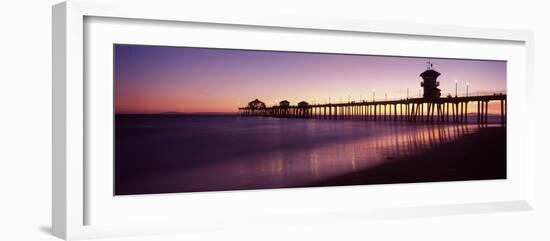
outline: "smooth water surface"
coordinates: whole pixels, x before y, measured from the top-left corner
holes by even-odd
[[[336,177],[361,171],[411,156],[434,151],[440,146],[477,132],[481,128],[474,124],[465,125],[447,124],[438,125],[421,123],[413,124],[406,122],[382,122],[339,120],[293,119],[262,117],[246,117],[225,115],[117,115],[115,137],[115,194],[134,194],[180,192],[235,190],[309,186]]]

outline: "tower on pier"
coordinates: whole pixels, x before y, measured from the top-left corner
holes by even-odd
[[[421,83],[421,88],[422,86],[424,90],[423,97],[425,99],[436,99],[440,98],[441,94],[441,90],[438,87],[440,83],[437,81],[437,77],[441,74],[433,69],[433,65],[429,60],[427,63],[427,70],[420,74],[420,76],[424,79]]]

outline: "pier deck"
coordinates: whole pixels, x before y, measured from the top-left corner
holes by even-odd
[[[496,94],[491,95],[456,97],[447,97],[434,99],[418,98],[413,98],[397,100],[348,102],[344,103],[307,104],[297,105],[263,107],[259,108],[255,107],[243,107],[239,108],[240,114],[244,116],[265,116],[287,118],[311,118],[340,120],[349,119],[380,120],[405,121],[453,122],[457,123],[466,122],[469,115],[468,110],[468,105],[473,102],[477,106],[475,115],[477,116],[477,123],[488,123],[488,110],[489,102],[496,101],[500,101],[500,119],[503,124],[506,122],[506,94]]]

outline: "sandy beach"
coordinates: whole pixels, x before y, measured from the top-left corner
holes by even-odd
[[[350,185],[379,184],[448,181],[469,180],[506,179],[506,130],[502,127],[488,127],[481,129],[475,133],[466,135],[455,141],[443,145],[429,152],[395,160],[390,162],[386,162],[377,167],[373,167],[363,171],[343,175],[320,182],[314,183],[310,186],[327,186]]]

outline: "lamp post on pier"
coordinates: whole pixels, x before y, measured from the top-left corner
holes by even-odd
[[[466,83],[466,97],[468,97],[469,96],[468,91],[469,87],[469,83]]]

